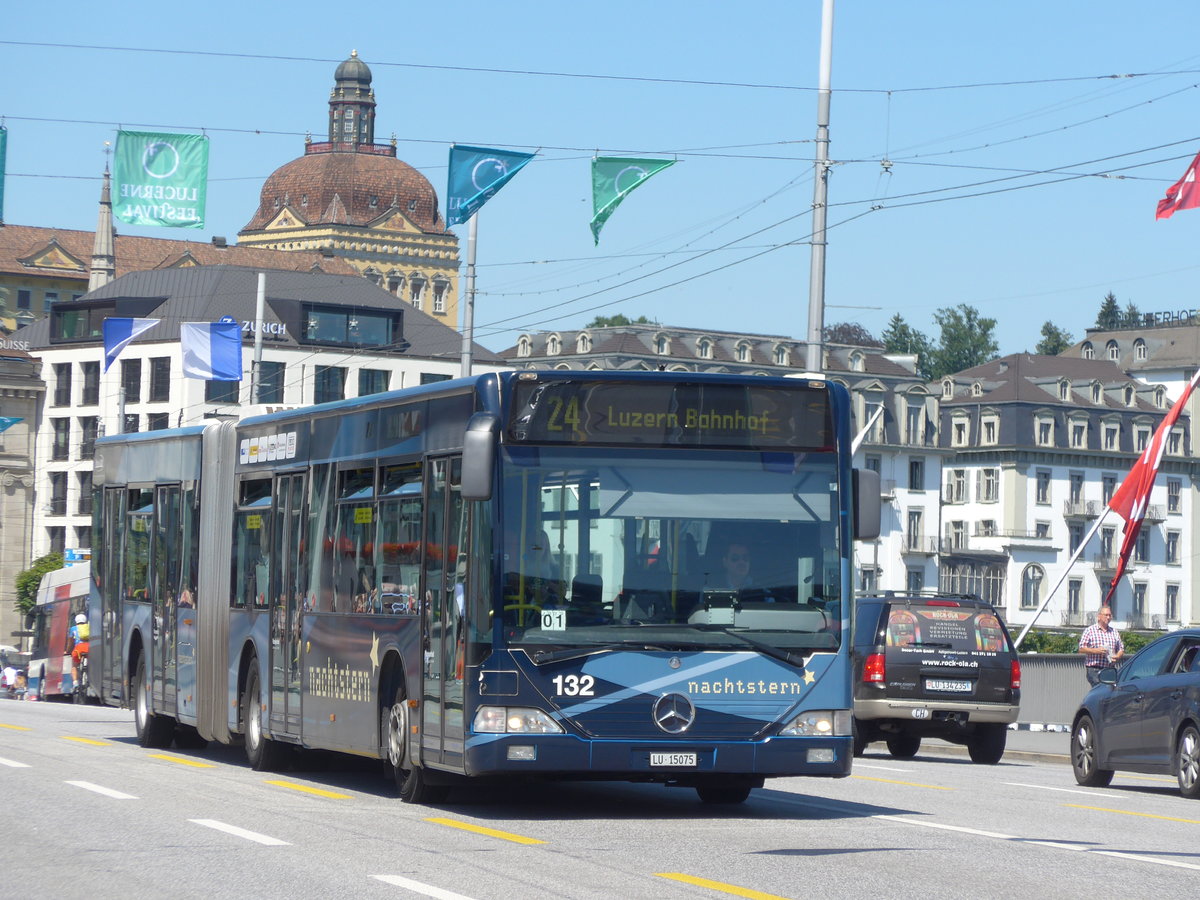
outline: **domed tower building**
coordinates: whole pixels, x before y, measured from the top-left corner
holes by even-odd
[[[305,155],[280,167],[265,181],[256,214],[239,233],[239,245],[284,250],[315,250],[342,258],[375,283],[451,327],[458,328],[458,289],[459,253],[457,236],[447,229],[439,210],[438,196],[427,178],[397,157],[396,143],[374,143],[376,105],[370,68],[354,52],[338,66],[329,100],[328,141],[316,142],[306,138]]]

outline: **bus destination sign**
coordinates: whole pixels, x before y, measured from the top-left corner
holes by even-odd
[[[732,448],[784,448],[796,450],[831,450],[834,442],[829,394],[824,382],[797,380],[795,387],[699,382],[630,383],[614,381],[560,380],[516,381],[507,437],[521,442],[612,445],[693,445]]]

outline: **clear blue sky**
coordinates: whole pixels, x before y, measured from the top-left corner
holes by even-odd
[[[355,48],[373,70],[379,142],[397,134],[400,155],[430,178],[444,204],[447,150],[451,141],[540,153],[480,214],[477,338],[492,350],[511,345],[522,328],[578,328],[597,314],[645,315],[669,325],[806,336],[821,0],[484,4],[385,3],[99,4],[66,0],[51,7],[8,3],[0,14],[0,112],[10,130],[4,216],[12,224],[94,229],[104,146],[118,127],[206,132],[211,139],[207,221],[203,229],[124,229],[130,233],[232,241],[254,212],[262,182],[275,168],[302,154],[304,132],[323,138],[334,67]],[[1200,53],[1190,54],[1195,0],[1130,3],[1014,0],[1005,3],[838,0],[834,25],[826,323],[855,320],[878,336],[895,313],[935,339],[934,311],[966,302],[996,320],[1001,353],[1032,350],[1047,318],[1079,339],[1108,291],[1146,312],[1198,307],[1200,209],[1155,221],[1155,205],[1200,149]],[[638,189],[610,219],[596,248],[592,243],[589,159],[594,154],[679,157],[680,162]]]

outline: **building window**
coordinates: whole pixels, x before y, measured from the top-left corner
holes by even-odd
[[[923,419],[924,409],[923,405],[908,405],[906,412],[906,442],[911,445],[923,445]]]
[[[1059,396],[1060,400],[1067,401],[1070,397],[1070,385],[1068,381],[1063,380],[1059,382]]]
[[[654,341],[655,353],[659,355],[667,355],[669,351],[669,339],[665,336],[659,334]]]
[[[32,304],[32,294],[31,290],[25,289],[18,289],[17,294],[17,308],[23,310],[31,310]]]
[[[446,296],[448,288],[448,282],[435,279],[433,285],[433,308],[432,310],[435,315],[444,315],[446,312]]]
[[[1036,473],[1036,482],[1035,503],[1044,505],[1050,503],[1050,485],[1051,475],[1050,471],[1039,469]]]
[[[1139,452],[1144,451],[1149,441],[1150,433],[1150,428],[1140,426],[1135,429],[1135,450]]]
[[[865,456],[864,461],[864,465],[866,469],[879,473],[881,470],[881,457],[876,454],[870,454]]]
[[[1046,418],[1039,418],[1036,423],[1037,444],[1041,446],[1053,446],[1054,442],[1053,420]]]
[[[995,537],[997,532],[995,520],[987,519],[979,521],[977,528],[977,535],[987,537]]]
[[[79,417],[78,421],[81,434],[81,440],[79,450],[79,460],[85,460],[94,459],[94,447],[98,434],[98,417]]]
[[[52,460],[63,461],[69,459],[70,434],[70,418],[55,418],[51,420],[53,433]]]
[[[1146,595],[1147,587],[1146,583],[1137,583],[1135,582],[1133,586],[1133,606],[1132,613],[1135,620],[1144,625],[1146,611]]]
[[[1106,527],[1101,529],[1101,539],[1100,543],[1101,555],[1106,561],[1112,559],[1115,536],[1115,528]]]
[[[150,379],[149,402],[168,402],[170,398],[170,359],[166,357],[156,357],[150,359]]]
[[[100,368],[99,362],[92,361],[80,363],[83,380],[83,384],[81,400],[81,405],[97,405],[99,400]]]
[[[1069,544],[1069,550],[1073,553],[1078,549],[1083,537],[1083,527],[1082,523],[1073,521],[1068,524]]]
[[[44,312],[48,312],[54,304],[58,302],[59,296],[57,292],[45,291],[43,294],[43,308]]]
[[[1087,444],[1086,438],[1087,432],[1087,427],[1086,423],[1080,422],[1072,422],[1071,427],[1071,448],[1080,449],[1086,448]]]
[[[49,515],[61,516],[66,514],[68,472],[50,472],[50,499],[49,506],[47,511]]]
[[[419,384],[424,385],[431,384],[440,382],[450,380],[452,376],[448,374],[438,373],[430,373],[420,372]]]
[[[1095,356],[1094,346],[1089,342],[1085,342],[1081,348],[1081,354],[1083,359],[1093,359]]]
[[[1034,537],[1041,539],[1048,539],[1050,536],[1050,523],[1045,521],[1039,521],[1035,523]]]
[[[1101,404],[1103,397],[1102,387],[1099,382],[1094,382],[1092,385],[1091,392],[1092,402],[1095,404]]]
[[[860,568],[860,585],[861,593],[865,596],[869,596],[875,593],[878,588],[878,580],[879,570],[871,566],[864,566]]]
[[[1181,513],[1181,494],[1182,482],[1178,479],[1169,479],[1167,482],[1167,508],[1169,513]]]
[[[1104,449],[1110,451],[1115,451],[1119,449],[1119,425],[1104,425]]]
[[[1166,534],[1166,563],[1169,565],[1180,565],[1179,553],[1180,532],[1174,531],[1168,531]]]
[[[918,593],[924,589],[924,570],[921,568],[909,567],[906,572],[906,590],[910,593]]]
[[[121,361],[121,384],[125,393],[124,399],[126,404],[140,403],[141,397],[142,359],[127,359]]]
[[[698,343],[697,347],[698,347],[697,351],[699,358],[708,360],[712,358],[712,351],[713,347],[712,342],[707,339],[701,339]]]
[[[1154,398],[1155,406],[1160,409],[1165,408],[1166,402],[1165,389],[1160,386],[1155,389]]]
[[[410,298],[410,303],[418,310],[422,309],[422,301],[426,282],[424,278],[416,274],[409,278]]]
[[[967,548],[967,533],[966,522],[959,520],[949,522],[947,533],[948,542],[951,549],[961,550]]]
[[[993,418],[989,418],[982,421],[982,443],[988,445],[995,445],[998,440],[998,421]]]
[[[75,530],[76,536],[76,547],[80,549],[89,549],[92,547],[91,534],[91,526],[76,526]]]
[[[258,402],[265,404],[279,404],[284,402],[284,381],[286,364],[278,361],[269,361],[263,360],[260,365],[259,374],[259,391]]]
[[[950,469],[947,474],[947,480],[946,503],[968,503],[966,469]]]
[[[592,348],[592,340],[589,335],[585,333],[582,333],[577,336],[576,348],[576,352],[582,354],[590,353]]]
[[[1069,494],[1068,499],[1071,504],[1080,504],[1083,499],[1082,495],[1083,491],[1084,477],[1083,472],[1070,472],[1068,477],[1069,481]]]
[[[77,473],[78,494],[77,509],[77,515],[88,515],[92,514],[93,498],[93,474],[90,470]]]
[[[72,384],[71,375],[73,366],[69,363],[62,363],[53,365],[53,371],[55,379],[55,387],[51,405],[57,407],[71,406]]]
[[[140,416],[135,413],[125,415],[123,420],[122,433],[127,434],[137,433],[140,429]]]
[[[1027,566],[1023,572],[1022,577],[1021,609],[1036,609],[1040,602],[1044,575],[1044,570],[1038,565],[1032,564]]]
[[[359,370],[358,375],[359,384],[358,396],[364,396],[388,391],[390,372],[386,370],[364,369]]]
[[[322,403],[344,399],[346,369],[342,367],[326,366],[316,366],[314,376],[314,403]]]
[[[527,357],[531,355],[531,342],[528,336],[523,335],[518,342],[518,357]]]
[[[1116,341],[1109,341],[1106,345],[1106,354],[1108,359],[1114,362],[1118,362],[1120,358],[1120,352],[1119,347]]]
[[[1082,611],[1082,591],[1083,583],[1081,579],[1070,579],[1068,583],[1068,613],[1073,616],[1078,616]]]
[[[147,414],[146,418],[147,422],[147,431],[165,430],[169,428],[169,412],[154,412]]]
[[[1102,476],[1102,501],[1106,506],[1116,491],[1116,475],[1109,473],[1104,473]]]
[[[953,391],[954,385],[951,380],[948,379],[943,381],[942,386],[942,399],[953,399]]]
[[[65,528],[62,526],[53,526],[46,529],[50,552],[55,553],[63,553],[65,549]]]
[[[739,343],[736,348],[736,358],[738,362],[745,363],[750,361],[750,346],[744,343]]]
[[[979,475],[978,498],[980,502],[997,502],[999,498],[999,468],[985,468],[980,471]]]
[[[559,355],[561,352],[561,340],[559,336],[554,333],[547,338],[547,355]]]
[[[1167,620],[1173,622],[1179,622],[1179,584],[1167,584],[1166,588],[1165,611]]]
[[[1167,452],[1171,455],[1177,456],[1181,455],[1182,435],[1178,430],[1172,429],[1167,438]]]
[[[952,442],[953,446],[960,447],[967,445],[968,437],[968,422],[964,419],[956,419],[952,424]]]
[[[925,491],[925,467],[923,458],[912,458],[909,462],[909,486],[910,490],[919,491]]]
[[[1147,359],[1147,347],[1145,341],[1139,338],[1140,339],[1135,340],[1133,347],[1135,360],[1139,361],[1143,361]]]
[[[224,380],[207,380],[205,384],[205,401],[208,403],[224,405],[237,405],[239,400],[240,381]]]
[[[1144,528],[1139,531],[1135,545],[1134,558],[1136,562],[1148,563],[1149,555],[1149,530]]]
[[[923,536],[923,510],[919,508],[908,509],[906,514],[907,527],[905,537],[905,548],[911,550],[920,550]]]
[[[1125,405],[1131,407],[1134,405],[1135,395],[1135,389],[1131,386],[1127,386],[1124,390]]]

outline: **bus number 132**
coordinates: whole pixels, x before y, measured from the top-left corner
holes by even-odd
[[[559,696],[594,696],[594,677],[589,675],[570,675],[557,675],[552,679],[555,686],[555,693]]]

